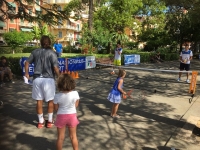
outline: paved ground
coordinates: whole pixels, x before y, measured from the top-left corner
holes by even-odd
[[[80,121],[78,128],[78,135],[80,150],[169,150],[172,148],[183,150],[199,150],[200,144],[200,137],[194,135],[192,132],[198,120],[200,120],[200,109],[199,86],[200,82],[197,83],[197,91],[191,103],[189,101],[191,94],[188,94],[189,85],[184,82],[176,82],[177,73],[170,73],[154,71],[145,71],[133,69],[127,69],[127,76],[124,82],[124,89],[127,90],[133,89],[132,98],[123,101],[120,105],[119,109],[120,119],[114,119],[109,116],[111,104],[106,99],[109,91],[116,77],[108,74],[111,68],[106,68],[102,69],[92,69],[78,72],[80,77],[77,81],[77,89],[81,98],[78,110],[78,117]],[[0,106],[0,150],[55,150],[56,132],[56,128],[48,129],[37,129],[37,116],[35,113],[35,102],[31,98],[31,86],[23,84],[23,80],[15,80],[16,84],[7,84],[0,88],[0,100],[4,102],[4,105]],[[164,69],[177,70],[178,66],[178,61],[172,61],[159,64],[146,64],[134,65],[134,67]],[[66,139],[62,150],[71,150],[71,144],[66,132]],[[194,60],[192,64],[192,70],[200,71],[199,60]],[[46,104],[44,104],[45,111],[46,113]]]

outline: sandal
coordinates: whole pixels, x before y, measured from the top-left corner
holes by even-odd
[[[112,75],[113,75],[116,73],[114,72],[109,73]]]
[[[42,123],[38,123],[37,128],[40,129],[44,127],[45,125],[45,121]]]
[[[47,128],[52,128],[54,124],[54,121],[50,122],[48,120],[47,124]]]
[[[110,116],[113,118],[120,118],[120,116],[118,115],[114,115],[116,116]]]

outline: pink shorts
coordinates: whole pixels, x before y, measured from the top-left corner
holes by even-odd
[[[76,127],[79,123],[79,121],[78,121],[76,113],[74,114],[58,114],[56,118],[55,125],[56,127],[61,128],[65,126],[70,127]]]

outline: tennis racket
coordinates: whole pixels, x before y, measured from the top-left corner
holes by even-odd
[[[132,89],[127,92],[125,93],[127,94],[123,94],[122,97],[124,100],[128,98],[128,97],[132,98],[131,94],[133,93],[133,89]]]

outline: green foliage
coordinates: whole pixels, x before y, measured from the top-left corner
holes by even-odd
[[[19,63],[21,57],[9,57],[7,58],[7,62],[8,62],[11,69],[13,73],[13,74],[17,75],[21,75],[22,77],[22,70]]]
[[[7,44],[12,47],[12,48],[14,52],[14,49],[20,45],[22,45],[31,40],[32,40],[33,36],[32,34],[23,32],[14,31],[12,32],[8,32],[3,35],[3,37]]]
[[[46,6],[40,5],[45,3],[41,2],[38,3],[36,0],[24,0],[26,1],[18,0],[14,0],[10,2],[16,3],[16,6],[18,6],[18,10],[16,12],[15,7],[14,7],[6,0],[1,0],[0,5],[1,8],[8,8],[6,9],[0,9],[0,20],[10,19],[14,19],[18,18],[26,20],[29,22],[44,22],[48,24],[49,25],[57,25],[59,20],[65,19],[69,19],[70,18],[70,14],[73,10],[74,11],[76,15],[82,13],[80,13],[83,9],[83,8],[80,1],[79,0],[75,0],[71,1],[68,3],[69,7],[67,7],[63,10],[59,11],[60,5],[56,3],[52,4],[45,0]],[[41,9],[38,13],[37,11],[35,16],[27,11],[27,10],[29,6],[32,6],[35,5]]]
[[[39,47],[24,47],[22,52],[25,53],[30,53],[34,50],[38,48]]]
[[[81,49],[79,47],[78,49],[74,46],[67,46],[63,48],[63,53],[81,53]]]
[[[9,46],[3,46],[1,47],[0,48],[0,54],[12,54],[13,52],[13,48]],[[16,53],[22,53],[23,52],[23,48],[25,47],[19,46],[17,47],[15,47],[14,50]]]

